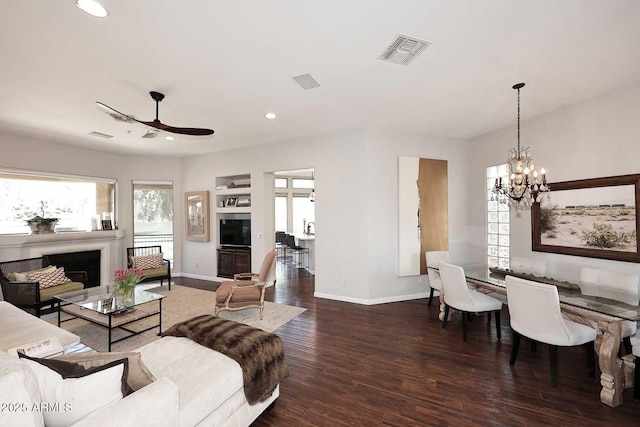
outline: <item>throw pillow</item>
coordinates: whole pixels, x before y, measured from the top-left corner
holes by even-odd
[[[133,267],[144,270],[147,269],[161,268],[162,266],[163,253],[156,254],[140,256],[133,256]]]
[[[132,392],[137,390],[155,381],[155,378],[143,362],[140,353],[136,352],[112,352],[108,353],[88,352],[83,353],[76,353],[58,356],[51,358],[51,360],[58,360],[78,364],[87,369],[101,366],[107,363],[124,358],[128,358],[128,372],[126,380],[128,386]]]
[[[62,284],[71,282],[71,280],[65,275],[63,266],[51,272],[36,272],[27,274],[28,281],[35,281],[39,282],[40,289],[43,289]]]
[[[15,278],[15,281],[30,281],[27,277],[28,274],[44,272],[52,272],[56,270],[56,266],[51,265],[43,268],[24,272],[19,272],[13,273]]]
[[[123,390],[126,386],[125,380],[129,361],[125,358],[104,365],[100,367],[86,370],[77,364],[47,359],[35,359],[20,355],[22,359],[33,372],[38,383],[41,399],[41,408],[46,426],[51,427],[71,425],[92,413],[123,398]]]

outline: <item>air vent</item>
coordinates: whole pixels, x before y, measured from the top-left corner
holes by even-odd
[[[88,134],[90,135],[103,138],[111,138],[114,136],[112,135],[111,135],[95,131],[91,132]]]
[[[292,77],[303,89],[307,90],[312,89],[318,87],[320,87],[320,83],[309,73],[305,73],[307,74],[304,74]]]
[[[385,61],[404,65],[408,65],[410,63],[426,48],[432,44],[429,42],[413,38],[400,34],[385,50],[378,58],[379,59]]]

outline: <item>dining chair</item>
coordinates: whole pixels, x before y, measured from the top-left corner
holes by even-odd
[[[425,253],[427,270],[429,281],[430,290],[430,294],[428,304],[430,307],[434,294],[434,290],[441,291],[442,287],[440,274],[438,270],[440,261],[449,262],[449,251],[429,251]]]
[[[586,267],[582,267],[580,273],[580,287],[582,294],[587,295],[608,298],[638,307],[640,295],[639,284],[639,279],[637,275],[625,274]],[[630,337],[636,334],[637,330],[637,322],[631,321],[621,321],[622,332],[621,337],[627,355],[632,353],[632,347]]]
[[[590,377],[595,377],[594,341],[597,334],[596,330],[588,326],[573,321],[561,313],[558,291],[555,286],[531,281],[510,276],[506,276],[505,282],[506,286],[511,329],[513,330],[513,345],[509,363],[513,366],[516,360],[521,336],[549,345],[551,380],[552,387],[557,387],[556,373],[557,369],[557,350],[559,346],[565,347],[583,345],[587,348],[587,354]]]
[[[467,340],[467,321],[471,313],[491,312],[495,312],[495,317],[497,338],[501,339],[500,318],[500,313],[502,306],[502,302],[497,299],[469,288],[463,268],[440,260],[439,267],[445,309],[443,321],[443,329],[447,325],[449,314],[449,307],[453,308],[461,312],[463,324],[463,341]]]

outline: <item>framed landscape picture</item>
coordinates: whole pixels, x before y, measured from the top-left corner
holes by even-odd
[[[640,225],[637,209],[640,199],[640,174],[562,182],[550,184],[551,192],[551,199],[532,206],[532,250],[536,251],[635,262],[640,262],[640,252],[638,246],[637,236]]]
[[[205,242],[209,241],[209,191],[185,192],[186,240]]]

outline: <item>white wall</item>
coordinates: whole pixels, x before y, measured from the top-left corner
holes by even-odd
[[[466,153],[464,141],[407,134],[372,132],[349,132],[343,134],[315,137],[182,159],[183,191],[208,190],[215,194],[215,177],[250,173],[252,180],[252,225],[253,267],[257,270],[266,251],[272,245],[273,219],[264,220],[260,212],[264,212],[266,201],[260,194],[273,195],[266,190],[263,181],[265,172],[313,167],[315,171],[316,211],[316,271],[315,284],[316,296],[368,304],[427,296],[426,279],[418,276],[400,278],[397,274],[397,250],[398,156],[410,156],[449,160],[449,196],[450,244],[460,261],[464,260],[467,246],[464,202]],[[184,272],[195,277],[215,277],[217,272],[215,215],[212,215],[212,242],[184,242]],[[256,239],[257,233],[265,233],[262,243]]]
[[[81,148],[47,140],[4,133],[0,133],[0,144],[1,150],[0,167],[114,179],[118,180],[117,221],[120,229],[126,230],[125,247],[132,246],[133,240],[132,233],[133,227],[132,208],[133,207],[131,180],[168,180],[174,182],[174,236],[176,243],[174,248],[175,266],[175,273],[179,275],[181,263],[181,247],[179,243],[183,239],[182,196],[180,166],[180,160],[176,158],[147,156],[132,156]],[[122,263],[127,258],[124,252],[119,255]],[[1,203],[11,203],[2,199]]]
[[[521,145],[530,146],[537,165],[546,167],[549,182],[555,182],[640,173],[640,91],[639,84],[580,103],[572,105],[543,116],[521,122]],[[580,267],[588,265],[595,268],[639,274],[640,267],[634,263],[544,253],[531,251],[530,212],[525,210],[520,219],[511,213],[511,256],[530,257],[547,261],[550,276],[573,281],[578,281]],[[487,166],[505,163],[507,149],[517,144],[517,139],[515,126],[469,140],[470,161],[469,200],[470,206],[485,206],[482,189]],[[484,209],[470,210],[469,223],[473,232],[473,241],[476,248],[486,248],[486,213]],[[533,84],[528,95],[522,98],[521,105],[524,110],[534,88]],[[477,251],[478,261],[486,259],[486,252]],[[553,201],[553,186],[551,196]]]

